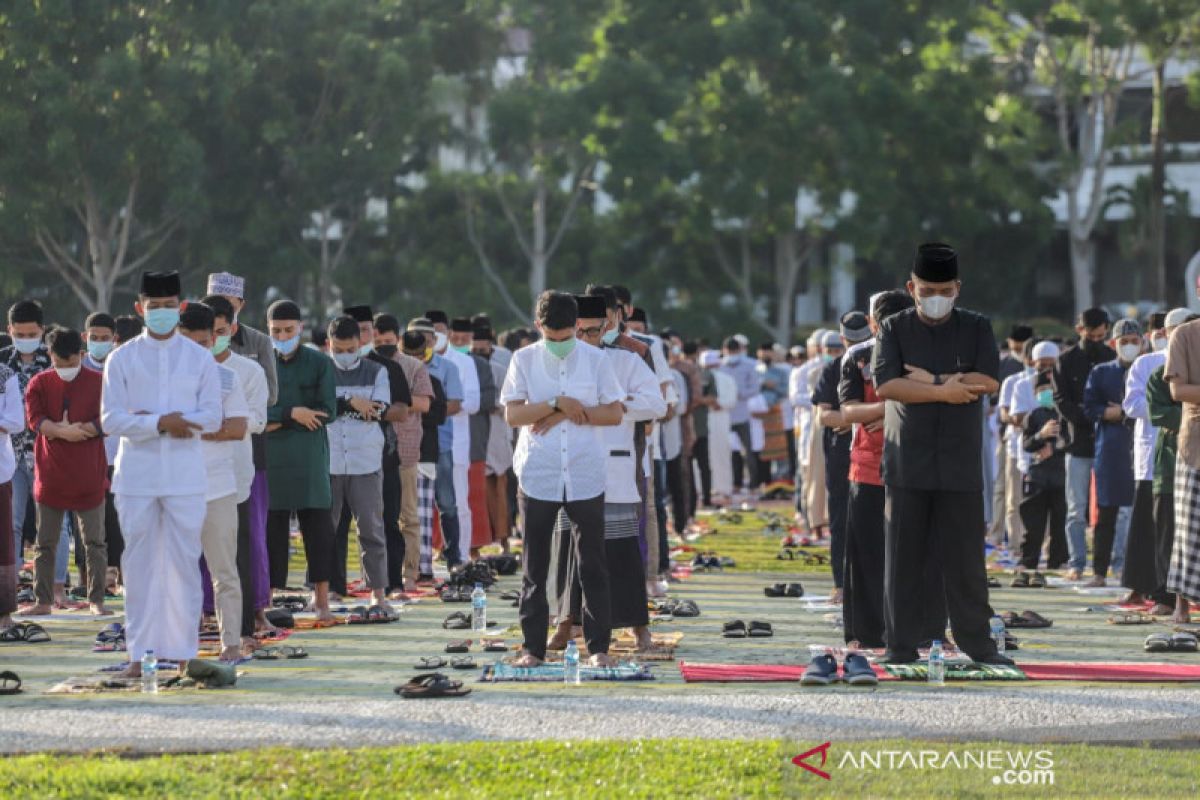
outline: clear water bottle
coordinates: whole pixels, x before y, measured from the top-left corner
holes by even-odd
[[[930,685],[943,686],[945,681],[945,666],[942,645],[940,640],[933,640],[928,657],[927,680]]]
[[[580,656],[578,648],[573,638],[568,643],[565,649],[563,658],[564,672],[564,683],[568,685],[577,685],[581,683],[580,668]]]
[[[472,608],[472,630],[476,632],[484,631],[487,627],[487,623],[486,619],[487,613],[486,609],[487,603],[486,593],[481,583],[476,583],[474,589],[471,594]]]
[[[155,694],[158,693],[158,683],[157,678],[158,660],[153,650],[146,650],[141,661],[142,683],[142,692]]]
[[[992,616],[990,622],[991,635],[996,646],[997,654],[1004,654],[1006,647],[1006,629],[1002,618],[998,616]]]

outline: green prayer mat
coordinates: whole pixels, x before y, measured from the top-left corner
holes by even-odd
[[[945,680],[1027,680],[1025,674],[1016,666],[980,664],[976,663],[960,664],[946,663],[945,668]],[[926,681],[928,677],[926,664],[888,664],[882,665],[890,675],[901,680]]]

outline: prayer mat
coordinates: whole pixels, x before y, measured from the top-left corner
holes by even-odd
[[[1200,681],[1200,664],[1190,663],[1104,662],[1032,662],[1020,666],[1030,680],[1061,680],[1131,682],[1185,682]]]
[[[562,683],[564,679],[564,667],[560,664],[547,663],[534,667],[518,667],[503,663],[498,663],[484,667],[480,680],[484,682],[555,682]],[[633,664],[621,664],[615,667],[598,667],[580,666],[580,677],[582,681],[632,681],[655,680],[649,668],[643,665]]]
[[[294,615],[295,621],[295,630],[310,630],[333,627],[339,625],[347,623],[347,617],[343,615],[334,615],[335,622],[318,624],[316,614],[312,612],[302,612]]]
[[[882,648],[871,649],[867,648],[859,648],[853,651],[843,646],[808,645],[810,658],[829,653],[839,660],[844,659],[847,654],[851,652],[860,653],[872,661],[883,656],[886,651]],[[952,646],[944,646],[944,659],[948,662],[954,661],[965,662],[970,661],[968,656]],[[928,659],[928,648],[921,648],[918,652],[922,659]]]
[[[115,613],[104,617],[91,615],[86,608],[74,611],[56,610],[51,615],[32,615],[12,614],[13,621],[20,622],[26,621],[42,625],[64,623],[77,624],[83,622],[93,621],[107,625],[112,622],[119,622],[123,620],[123,614]]]
[[[945,665],[945,680],[987,680],[1020,681],[1027,680],[1026,674],[1019,668],[1007,665],[996,665],[972,663],[955,663],[947,661]],[[897,679],[907,681],[928,681],[928,666],[922,662],[911,664],[893,664],[875,665],[877,670],[880,666],[891,676]]]
[[[760,460],[765,462],[786,461],[788,457],[787,440],[788,433],[785,429],[780,406],[771,407],[762,421],[764,436],[764,444],[759,454]]]

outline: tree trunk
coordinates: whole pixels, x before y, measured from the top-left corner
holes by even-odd
[[[1069,232],[1072,283],[1076,314],[1094,305],[1093,285],[1095,246],[1089,237],[1079,237],[1073,232]]]
[[[546,190],[545,178],[541,169],[537,168],[535,174],[535,190],[532,208],[533,235],[530,259],[529,285],[531,308],[536,305],[537,299],[546,288],[548,261],[547,247]]]
[[[1155,66],[1153,77],[1152,117],[1150,134],[1152,151],[1149,220],[1149,251],[1157,281],[1156,299],[1165,305],[1169,301],[1167,283],[1165,250],[1166,234],[1166,223],[1164,209],[1165,183],[1165,86],[1164,82],[1165,62],[1159,61]]]
[[[794,305],[797,285],[802,261],[797,252],[798,234],[794,229],[775,234],[775,269],[776,315],[775,330],[773,334],[776,341],[785,345],[790,344],[794,327]]]

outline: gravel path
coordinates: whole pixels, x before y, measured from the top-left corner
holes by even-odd
[[[692,693],[666,696],[601,694],[589,688],[564,692],[512,695],[480,693],[462,700],[407,701],[396,698],[198,706],[163,697],[151,702],[129,697],[116,705],[46,703],[0,714],[0,752],[119,750],[143,752],[232,750],[277,745],[306,746],[372,746],[418,742],[493,739],[607,739],[684,737],[831,741],[895,736],[1023,741],[1073,740],[1100,741],[1200,737],[1200,690],[1075,687],[1035,692],[1019,689],[981,692],[949,688],[940,692],[863,693],[855,690],[789,690],[776,686],[757,694]]]

